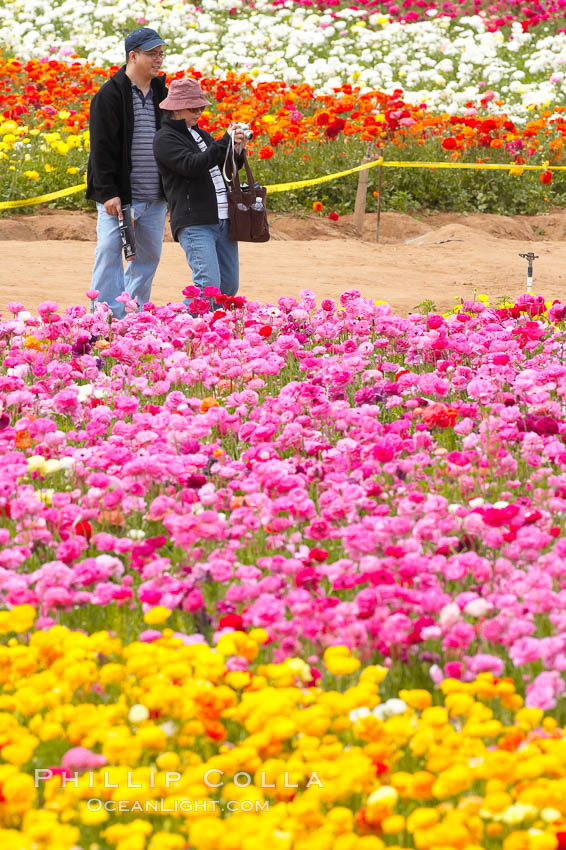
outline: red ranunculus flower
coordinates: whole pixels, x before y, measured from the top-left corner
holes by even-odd
[[[322,563],[324,561],[328,558],[328,551],[322,548],[314,547],[309,552],[309,557],[315,561]]]
[[[336,138],[341,131],[343,131],[346,125],[344,120],[340,118],[335,117],[331,124],[328,125],[325,131],[325,135],[329,138],[332,139]]]
[[[84,537],[88,541],[90,541],[92,534],[92,529],[91,525],[88,521],[84,520],[79,520],[74,527],[76,534]]]
[[[221,617],[218,624],[220,629],[225,628],[232,628],[236,630],[243,630],[243,618],[239,614],[231,613],[233,614],[228,614]]]

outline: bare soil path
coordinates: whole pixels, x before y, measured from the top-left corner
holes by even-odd
[[[376,216],[367,214],[362,239],[354,233],[351,215],[334,223],[320,216],[271,216],[272,241],[261,245],[240,244],[241,281],[240,292],[250,300],[276,302],[281,295],[296,295],[304,288],[312,288],[319,298],[336,298],[347,289],[359,289],[364,296],[389,302],[397,313],[405,315],[425,300],[431,300],[440,312],[454,305],[456,298],[471,298],[473,294],[486,293],[494,306],[502,296],[516,296],[525,291],[527,264],[518,254],[531,251],[538,255],[534,267],[534,291],[548,299],[566,298],[566,211],[558,210],[546,216],[522,217],[442,214],[418,218],[394,213],[382,214],[379,244],[375,242]],[[56,300],[61,308],[86,301],[85,292],[89,288],[96,238],[94,213],[45,211],[38,214],[0,219],[0,311],[4,312],[8,301],[18,300],[33,312],[44,299]],[[152,299],[158,304],[182,300],[181,291],[192,279],[180,246],[172,242],[167,231],[160,265],[154,283]]]

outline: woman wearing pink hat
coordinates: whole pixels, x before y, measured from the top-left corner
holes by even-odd
[[[198,120],[205,107],[209,105],[197,80],[185,78],[172,80],[167,98],[160,103],[160,109],[167,111],[161,127],[154,137],[154,152],[169,206],[173,238],[182,245],[193,274],[193,282],[202,291],[207,286],[217,286],[225,295],[235,295],[239,286],[238,244],[229,240],[228,204],[226,186],[221,173],[233,131],[237,166],[242,167],[246,141],[242,129],[232,124],[221,138],[216,140],[207,132],[198,126]]]

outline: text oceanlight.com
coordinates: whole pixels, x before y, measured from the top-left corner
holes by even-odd
[[[219,811],[238,812],[248,812],[269,811],[269,801],[262,802],[257,800],[231,800],[227,801],[183,799],[176,798],[167,800],[162,799],[141,801],[115,800],[103,800],[99,798],[92,798],[87,800],[86,804],[89,811],[97,812],[102,810],[115,813],[156,813],[160,814],[186,812],[214,813]]]

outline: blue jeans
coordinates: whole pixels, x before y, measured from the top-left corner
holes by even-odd
[[[136,247],[136,256],[126,264],[125,273],[123,266],[122,250],[118,219],[106,213],[103,204],[98,203],[97,243],[91,287],[99,291],[98,302],[108,304],[115,318],[122,318],[124,314],[124,305],[115,299],[126,291],[132,298],[137,297],[137,303],[141,307],[150,300],[152,283],[160,258],[162,249],[166,209],[166,201],[132,201],[132,210]]]
[[[178,238],[187,258],[188,263],[192,271],[194,285],[202,291],[207,286],[216,286],[224,295],[233,296],[239,291],[239,271],[238,244],[229,239],[229,220],[220,218],[218,225],[197,225],[183,228],[179,231]],[[214,299],[211,299],[211,308],[214,309]],[[185,299],[185,303],[189,304],[191,299]]]

